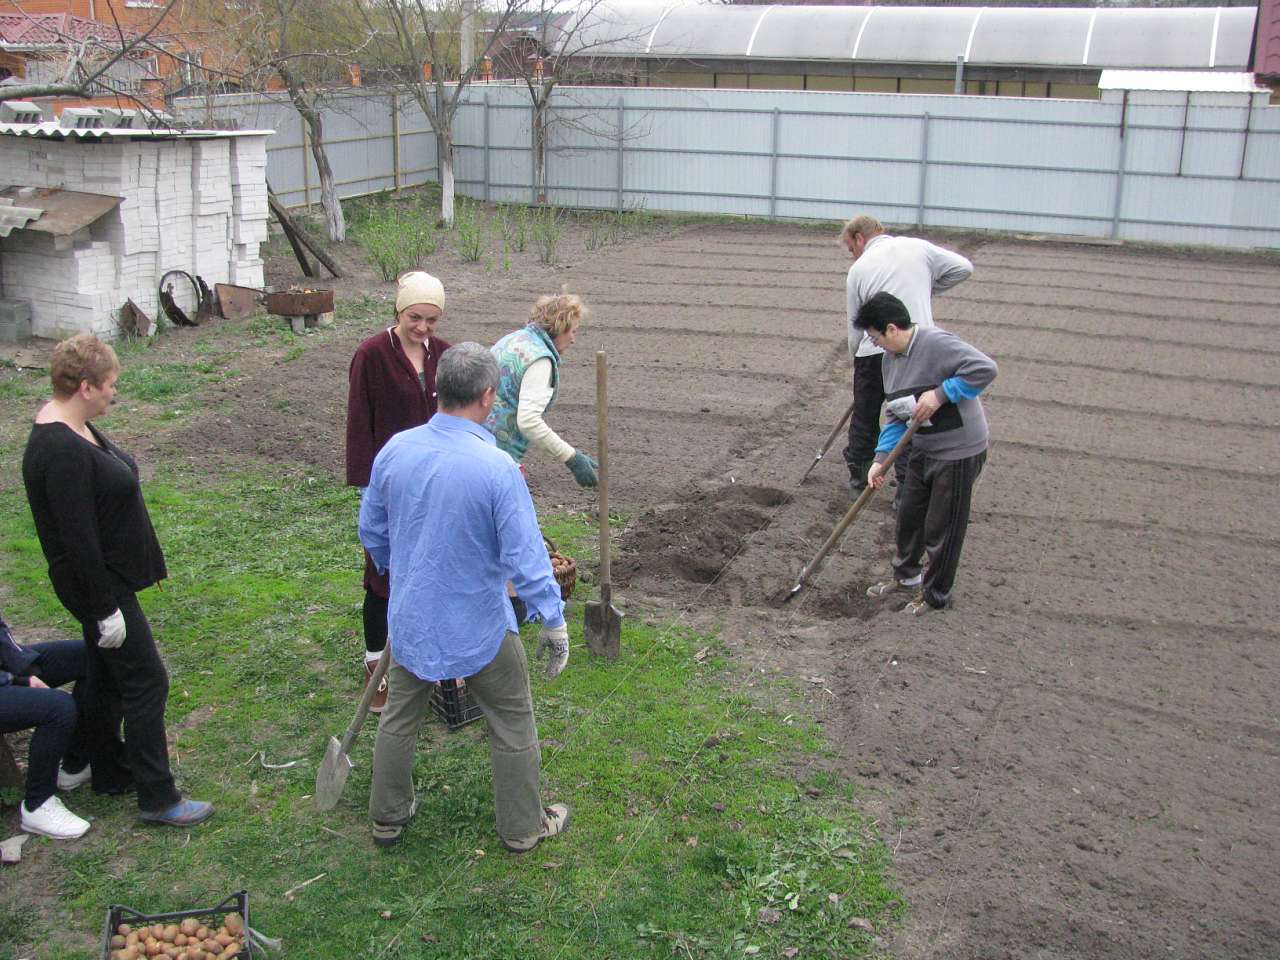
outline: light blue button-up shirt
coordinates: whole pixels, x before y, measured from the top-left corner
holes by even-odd
[[[389,638],[396,661],[422,680],[437,680],[471,676],[493,661],[507,632],[518,628],[504,587],[509,580],[532,614],[551,627],[564,624],[563,605],[526,483],[510,456],[497,448],[493,435],[473,421],[439,412],[427,424],[395,434],[377,455],[360,508],[359,536],[379,570],[390,569]]]

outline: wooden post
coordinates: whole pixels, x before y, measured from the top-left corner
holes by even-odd
[[[304,189],[304,206],[309,210],[311,205],[310,194],[310,177],[309,172],[310,140],[309,129],[304,119],[302,125],[302,166]]]
[[[400,115],[399,98],[397,93],[391,93],[391,117],[393,148],[393,174],[394,190],[398,195],[402,188],[401,134],[400,127]]]

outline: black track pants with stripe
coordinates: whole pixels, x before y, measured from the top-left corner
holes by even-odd
[[[986,460],[986,451],[961,460],[938,460],[914,448],[910,451],[897,519],[896,555],[893,564],[895,575],[899,581],[909,581],[921,573],[923,560],[927,557],[923,580],[923,592],[926,602],[935,607],[942,607],[948,603],[955,580],[969,518],[972,490]]]

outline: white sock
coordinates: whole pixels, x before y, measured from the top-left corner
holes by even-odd
[[[365,656],[365,664],[377,663],[381,659],[382,651],[378,651],[374,652],[366,651]]]

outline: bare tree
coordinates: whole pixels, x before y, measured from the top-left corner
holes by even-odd
[[[593,112],[569,111],[553,118],[551,107],[552,93],[562,84],[616,82],[625,71],[617,59],[598,56],[605,49],[638,43],[652,31],[653,24],[641,24],[616,16],[604,0],[584,0],[581,4],[562,0],[533,0],[534,6],[525,11],[523,29],[510,29],[503,39],[498,68],[502,74],[522,79],[529,95],[533,112],[531,128],[535,195],[539,203],[546,203],[546,170],[548,146],[555,123],[596,136],[624,139],[635,132],[608,124]]]
[[[471,0],[363,0],[361,7],[369,33],[383,41],[377,46],[384,68],[417,103],[435,133],[441,189],[441,220],[449,225],[453,223],[455,191],[453,122],[466,91],[495,42],[527,0],[502,0],[483,14],[474,10]],[[463,68],[462,30],[467,15],[486,17],[483,35],[488,38],[483,51]]]
[[[306,127],[309,148],[319,176],[322,208],[329,238],[337,243],[345,240],[346,224],[324,138],[324,106],[334,83],[341,80],[345,86],[346,67],[368,42],[354,4],[339,0],[241,0],[233,6],[222,0],[205,0],[203,19],[219,26],[238,52],[240,63],[231,69],[239,74],[239,85],[260,88],[270,78],[276,78]]]

